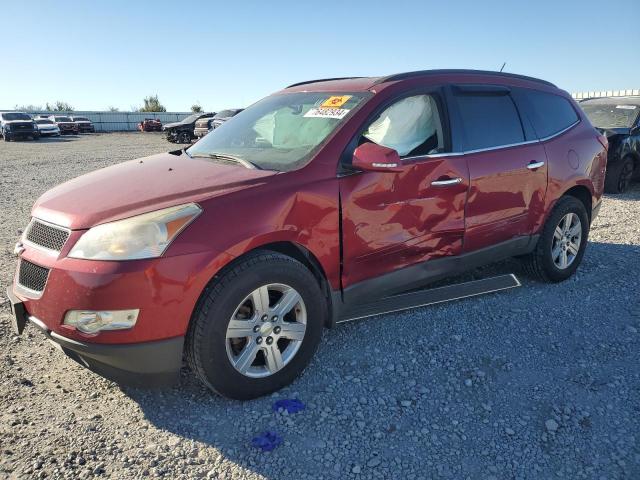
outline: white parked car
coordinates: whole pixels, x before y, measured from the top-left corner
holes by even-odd
[[[55,122],[47,118],[36,118],[35,120],[40,136],[60,136],[60,130]]]

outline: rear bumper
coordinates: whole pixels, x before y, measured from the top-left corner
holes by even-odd
[[[98,374],[119,384],[140,387],[164,387],[173,385],[177,383],[182,362],[182,356],[184,337],[180,337],[159,341],[134,344],[116,345],[92,344],[67,338],[49,330],[44,323],[32,316],[28,316],[29,322],[40,330],[50,341],[56,345],[69,357],[81,365]]]

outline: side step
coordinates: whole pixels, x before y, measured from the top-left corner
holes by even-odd
[[[514,274],[506,274],[493,277],[446,286],[421,290],[389,297],[347,310],[344,314],[336,323],[341,323],[371,316],[385,314],[404,310],[419,307],[500,291],[521,286],[520,282]]]

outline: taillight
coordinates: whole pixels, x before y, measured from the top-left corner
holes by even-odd
[[[598,140],[607,151],[608,151],[608,147],[609,145],[607,137],[605,135],[601,134],[598,132],[597,138]]]

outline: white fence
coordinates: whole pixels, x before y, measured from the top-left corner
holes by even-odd
[[[591,98],[610,97],[633,96],[640,96],[640,89],[627,89],[625,90],[615,90],[599,91],[579,92],[575,92],[571,94],[574,99],[579,100]]]
[[[95,127],[96,132],[125,131],[135,131],[139,123],[146,118],[150,118],[159,119],[163,124],[180,121],[192,113],[190,112],[118,112],[96,111],[55,112],[39,111],[37,112],[29,112],[34,118],[39,115],[48,115],[77,116],[85,117],[92,121]]]

